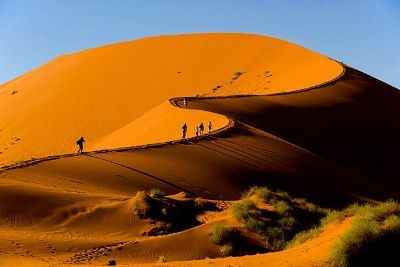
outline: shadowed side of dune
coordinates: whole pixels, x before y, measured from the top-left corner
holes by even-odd
[[[398,177],[399,173],[397,152],[400,148],[400,142],[398,138],[400,134],[400,127],[398,120],[400,113],[400,94],[398,90],[372,77],[348,67],[346,74],[339,80],[322,88],[298,93],[268,96],[197,100],[193,100],[192,107],[211,111],[226,115],[284,139],[336,163],[352,172],[357,173],[379,183],[392,187],[396,192],[400,187]],[[345,179],[338,177],[338,181],[344,181],[343,186],[346,187]]]

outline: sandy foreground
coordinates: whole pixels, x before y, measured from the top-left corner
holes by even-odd
[[[262,36],[242,34],[196,34],[148,38],[91,49],[60,57],[14,80],[0,86],[0,237],[0,266],[104,266],[110,258],[116,258],[118,265],[127,266],[146,264],[154,266],[326,266],[330,246],[349,226],[351,219],[326,227],[320,236],[294,248],[279,252],[237,257],[220,258],[219,247],[211,242],[209,236],[213,223],[218,222],[234,226],[238,224],[229,212],[229,207],[250,185],[265,185],[285,191],[326,207],[340,208],[357,200],[377,201],[399,197],[398,168],[396,151],[400,148],[399,135],[400,95],[396,89],[361,72],[289,42]],[[217,201],[222,211],[201,215],[198,225],[171,234],[152,237],[143,234],[154,226],[151,221],[138,219],[132,213],[135,193],[157,187],[169,195],[186,193],[192,196]],[[213,132],[194,139],[194,126],[212,121]],[[87,139],[86,152],[80,156],[76,154],[75,140],[82,135]],[[181,140],[181,124],[188,123],[188,141]],[[155,263],[161,255],[166,257],[167,263]],[[187,98],[187,108],[183,103],[183,97]]]

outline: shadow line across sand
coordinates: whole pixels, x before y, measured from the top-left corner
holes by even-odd
[[[144,171],[139,170],[123,164],[107,159],[103,158],[88,154],[82,154],[85,156],[101,160],[117,165],[130,170],[141,174],[166,184],[181,191],[187,192],[192,195],[196,196],[198,195],[186,189],[169,182],[163,179],[151,174]]]

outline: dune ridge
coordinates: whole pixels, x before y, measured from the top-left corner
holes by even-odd
[[[95,150],[165,141],[179,138],[182,121],[168,119],[169,127],[149,127],[150,133],[162,131],[157,141],[155,137],[145,140],[140,137],[131,137],[135,122],[147,112],[156,126],[166,122],[161,120],[156,116],[172,116],[173,109],[157,113],[165,101],[176,96],[189,96],[204,95],[211,96],[245,94],[267,94],[284,91],[290,91],[319,84],[338,76],[343,70],[339,64],[323,56],[288,42],[269,37],[245,34],[194,34],[188,35],[165,36],[148,38],[90,49],[60,57],[14,80],[0,86],[0,153],[0,165],[9,164],[13,162],[53,155],[72,153],[75,149],[74,141],[82,134],[89,141],[86,145],[88,150]],[[212,119],[216,120],[215,129],[226,123],[224,118],[192,111],[195,117],[203,116],[203,122]],[[184,116],[191,126],[199,122],[191,120],[190,111]],[[110,141],[105,143],[106,147],[100,144],[108,137]],[[116,138],[111,137],[115,131],[119,131]],[[129,144],[122,142],[126,139],[131,139]],[[193,126],[189,134],[193,136]],[[222,86],[214,91],[217,86]]]
[[[264,185],[304,198],[324,207],[339,208],[359,200],[375,202],[391,197],[398,200],[399,187],[395,152],[400,145],[396,138],[400,132],[398,125],[400,95],[396,89],[352,68],[292,44],[272,38],[239,34],[197,34],[150,38],[87,50],[58,58],[46,65],[0,87],[0,140],[8,149],[1,148],[0,191],[0,233],[0,263],[12,266],[24,265],[45,266],[50,264],[62,266],[104,265],[111,256],[123,264],[153,263],[166,252],[168,261],[214,258],[220,255],[219,247],[210,241],[209,232],[214,221],[237,225],[228,211],[229,205],[251,185]],[[145,235],[161,226],[157,220],[139,218],[134,212],[138,191],[147,191],[157,187],[168,195],[160,201],[182,203],[196,199],[218,203],[223,210],[201,214],[200,225],[172,233],[153,237]],[[291,264],[299,258],[302,265],[326,265],[325,259],[330,245],[348,226],[349,221],[328,226],[320,236],[291,250],[236,258],[167,263],[172,266],[233,263],[245,266]],[[11,131],[28,129],[33,125],[23,123],[34,119],[32,134],[46,148],[35,155],[38,145]],[[82,133],[89,140],[87,153],[78,155],[72,152],[74,136]],[[193,125],[213,120],[214,132],[194,138]],[[64,118],[66,136],[60,136],[56,129],[61,123],[57,122],[54,129],[44,127],[46,135],[39,137],[42,127]],[[187,141],[180,140],[180,127],[183,120],[191,125]],[[45,109],[85,117],[77,122],[72,117],[45,114]],[[16,162],[10,164],[24,147],[32,149]],[[19,101],[28,101],[26,107],[13,107]],[[187,109],[183,108],[183,97],[189,101]],[[27,110],[40,115],[41,120],[30,114]],[[64,94],[67,105],[61,103]],[[47,139],[53,129],[55,135]]]
[[[143,149],[155,147],[159,147],[165,145],[170,145],[185,142],[191,140],[205,137],[205,136],[217,134],[230,128],[234,126],[234,120],[226,116],[225,116],[227,120],[226,124],[215,129],[215,127],[211,133],[207,133],[203,136],[195,137],[188,133],[189,137],[185,140],[175,140],[165,141],[157,143],[153,143],[141,145],[130,145],[122,147],[94,150],[84,153],[94,154],[108,152],[112,152],[127,151],[137,149]],[[0,170],[2,169],[6,170],[16,168],[20,168],[36,164],[43,161],[59,159],[59,158],[72,157],[78,155],[75,153],[67,154],[53,155],[41,158],[35,158],[33,159],[20,161],[16,163],[8,165],[0,166]],[[168,100],[168,101],[172,106],[183,109],[183,99],[186,99],[188,102],[196,99],[200,99],[204,100],[211,99],[236,98],[253,96],[254,95],[238,94],[239,95],[221,96],[185,97],[175,97]],[[286,92],[279,92],[271,94],[266,94],[263,96],[271,96],[293,94],[321,88],[340,79],[345,73],[346,69],[342,66],[342,72],[337,76],[328,81],[326,81],[320,84],[304,88],[296,89],[292,91]],[[103,145],[101,144],[96,147],[100,147]],[[159,125],[155,126],[159,128]],[[191,104],[187,104],[188,106]]]

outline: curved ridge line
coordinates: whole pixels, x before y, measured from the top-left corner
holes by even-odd
[[[198,137],[191,137],[184,140],[175,140],[150,144],[110,149],[106,149],[84,152],[84,154],[88,155],[112,152],[120,152],[163,147],[169,145],[181,144],[186,143],[192,143],[189,141],[198,141],[206,138],[209,136],[215,136],[225,132],[234,127],[235,122],[232,118],[225,116],[228,120],[228,124],[223,127],[211,132]],[[275,96],[293,94],[319,89],[337,81],[343,77],[346,72],[346,68],[344,63],[334,60],[342,67],[342,72],[337,76],[332,79],[320,84],[287,92],[283,92],[261,95],[241,95],[219,96],[197,97],[177,97],[169,99],[170,104],[178,108],[183,108],[176,102],[183,101],[183,99],[192,100],[218,99],[231,98],[253,97],[264,96]],[[26,160],[19,163],[7,165],[0,168],[0,171],[23,168],[44,162],[64,158],[79,156],[81,154],[73,153],[68,154],[55,155],[34,159]]]

